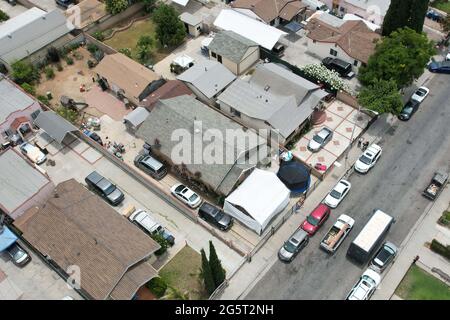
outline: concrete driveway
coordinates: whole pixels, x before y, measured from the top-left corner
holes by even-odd
[[[28,10],[27,8],[17,3],[15,6],[10,5],[8,2],[4,1],[0,1],[0,10],[1,10],[7,14],[10,18],[12,18]]]

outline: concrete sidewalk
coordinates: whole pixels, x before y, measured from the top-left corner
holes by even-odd
[[[243,299],[245,296],[265,273],[277,260],[277,252],[286,239],[288,235],[292,234],[295,230],[305,218],[308,213],[312,210],[320,203],[330,190],[343,176],[360,155],[362,151],[355,144],[349,151],[347,161],[341,159],[341,167],[335,166],[327,177],[321,182],[317,188],[305,201],[304,205],[300,211],[289,218],[283,225],[252,258],[250,263],[244,263],[240,270],[230,279],[228,287],[226,287],[219,299],[229,299],[234,300],[239,299]],[[363,136],[364,139],[372,142],[380,140],[382,136],[397,120],[391,115],[386,115],[379,117],[375,122],[366,132]]]
[[[450,244],[450,229],[437,225],[437,221],[444,211],[448,209],[450,196],[450,186],[446,187],[435,202],[430,202],[430,204],[412,229],[399,248],[399,253],[395,261],[385,273],[381,283],[374,295],[371,299],[378,300],[388,300],[394,298],[394,292],[411,266],[413,258],[417,255],[420,257],[418,265],[425,270],[441,280],[440,276],[432,271],[433,267],[438,269],[450,276],[450,263],[443,257],[433,252],[425,246],[425,242],[430,242],[433,238],[444,244]]]

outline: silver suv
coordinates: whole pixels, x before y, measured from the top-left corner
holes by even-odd
[[[310,141],[308,145],[308,149],[313,152],[317,152],[318,151],[323,147],[331,140],[333,135],[333,131],[327,127],[323,127],[317,134],[316,133]]]
[[[157,180],[159,180],[163,178],[167,173],[167,169],[163,164],[153,157],[149,155],[141,154],[135,158],[134,162],[135,166],[139,168],[152,177]]]
[[[309,236],[307,232],[299,228],[284,244],[280,249],[278,253],[278,256],[281,261],[287,262],[291,262],[300,251],[308,244],[309,240]]]

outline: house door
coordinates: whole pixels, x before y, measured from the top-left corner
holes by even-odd
[[[222,56],[220,55],[217,56],[217,61],[220,63],[222,63]]]

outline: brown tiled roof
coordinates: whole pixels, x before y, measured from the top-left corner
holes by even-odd
[[[335,43],[351,57],[367,64],[369,58],[374,52],[377,40],[381,38],[379,34],[374,32],[368,28],[364,22],[360,20],[346,21],[340,27],[336,27],[329,25],[322,21],[316,18],[312,18],[307,27],[308,33],[308,37],[318,42]]]
[[[21,117],[16,118],[12,123],[10,127],[14,129],[15,130],[17,130],[20,125],[26,122],[31,122],[30,119],[24,116],[19,116]]]
[[[286,20],[290,20],[298,13],[307,7],[299,0],[237,0],[232,3],[232,7],[235,8],[248,9],[252,11],[268,24],[275,18],[280,17]]]
[[[68,267],[74,265],[79,266],[81,274],[81,288],[94,299],[106,299],[114,294],[117,299],[131,299],[133,295],[143,283],[154,277],[158,273],[151,266],[143,261],[159,248],[158,244],[119,214],[101,199],[87,190],[79,183],[72,179],[61,183],[55,189],[55,193],[42,208],[16,225],[23,233],[24,238],[29,242],[40,252],[51,259],[62,269],[66,271]]]
[[[168,80],[164,85],[160,87],[145,98],[147,100],[141,102],[141,105],[146,108],[150,111],[154,108],[155,104],[161,99],[168,99],[183,95],[193,95],[192,91],[180,80]]]

